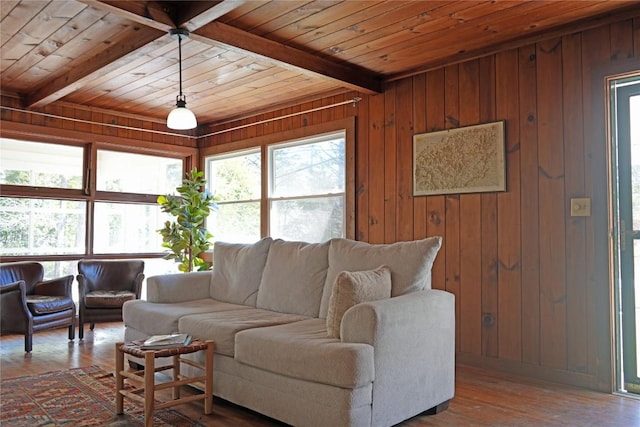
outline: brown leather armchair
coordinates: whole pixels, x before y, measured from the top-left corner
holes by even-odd
[[[25,352],[32,352],[32,333],[43,330],[67,327],[69,340],[75,339],[75,319],[76,309],[72,297],[72,290],[73,276],[69,275],[51,280],[43,281],[44,269],[40,263],[34,262],[0,263],[0,334],[16,333],[25,334]]]
[[[89,323],[92,331],[96,322],[122,321],[122,307],[124,302],[140,298],[142,282],[144,278],[144,262],[140,260],[79,260],[78,265],[78,273],[77,278],[79,290],[79,338],[83,339],[85,323]]]

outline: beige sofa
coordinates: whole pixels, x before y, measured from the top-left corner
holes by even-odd
[[[317,244],[264,239],[254,244],[215,243],[213,271],[155,276],[148,279],[147,300],[128,301],[123,307],[126,341],[177,331],[205,339],[215,339],[214,395],[295,426],[390,426],[428,410],[446,407],[454,392],[454,298],[452,294],[431,288],[431,268],[441,244],[440,236],[421,240],[383,245],[375,245],[343,239]]]

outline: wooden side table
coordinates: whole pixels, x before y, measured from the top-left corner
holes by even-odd
[[[155,409],[161,409],[197,400],[204,399],[204,413],[208,415],[212,413],[213,391],[213,365],[214,341],[194,340],[190,345],[178,347],[156,350],[141,349],[140,343],[116,343],[116,414],[123,414],[125,397],[144,404],[144,411],[145,427],[153,427],[153,413]],[[145,369],[138,371],[125,371],[124,366],[124,353],[145,359]],[[180,387],[184,385],[204,382],[204,393],[180,398]],[[196,377],[186,377],[180,374],[181,362],[204,370],[204,376]],[[155,405],[155,391],[173,387],[172,394],[173,399]],[[181,357],[181,355],[205,350],[205,365],[203,366],[191,360]],[[173,369],[172,381],[155,384],[155,373],[169,369]],[[173,357],[173,364],[168,366],[155,368],[155,359],[160,357]],[[129,391],[124,389],[125,378],[140,385],[136,389]]]

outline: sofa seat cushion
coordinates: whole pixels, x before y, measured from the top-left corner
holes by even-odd
[[[201,339],[214,339],[216,353],[233,357],[234,353],[236,333],[251,328],[258,328],[295,322],[308,319],[306,316],[294,315],[253,308],[245,307],[244,309],[212,312],[183,316],[178,323],[179,332],[188,334]]]
[[[195,300],[176,303],[153,303],[142,300],[135,300],[126,302],[123,307],[123,318],[125,325],[141,331],[145,331],[148,335],[165,334],[171,333],[179,331],[178,326],[178,321],[181,317],[195,314],[219,311],[249,309],[249,307],[218,301],[210,298]]]
[[[85,301],[85,307],[94,308],[121,308],[125,301],[136,300],[136,293],[129,291],[105,290],[96,290],[85,294],[84,303]]]
[[[32,295],[27,295],[26,298],[27,306],[33,315],[41,315],[59,312],[75,308],[74,302],[71,298],[62,296]]]
[[[327,338],[326,320],[316,318],[288,324],[240,331],[236,336],[235,357],[239,362],[268,371],[290,377],[345,388],[358,388],[370,383],[374,380],[374,360],[373,347],[367,344],[357,343],[344,343],[337,339]]]

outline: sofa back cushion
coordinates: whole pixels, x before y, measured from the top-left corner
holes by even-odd
[[[337,276],[340,272],[347,271],[351,272],[358,271],[372,270],[381,265],[387,265],[391,272],[392,287],[391,292],[391,297],[431,288],[431,269],[436,256],[441,246],[442,238],[437,236],[419,240],[386,244],[373,244],[345,239],[332,239],[329,251],[329,265],[324,287],[320,310],[320,318],[326,318],[332,289]]]
[[[310,243],[278,240],[273,241],[270,248],[257,297],[257,307],[263,309],[285,313],[296,314],[313,317],[318,317],[328,266],[328,253],[331,242],[319,243]]]
[[[214,267],[211,280],[210,291],[211,297],[220,301],[251,306],[255,307],[257,299],[258,290],[272,239],[267,237],[253,244],[243,244],[220,242],[214,243],[213,257]]]

